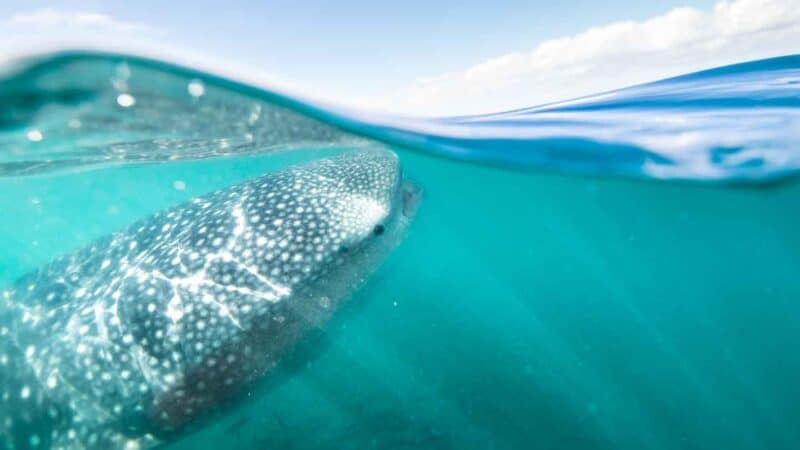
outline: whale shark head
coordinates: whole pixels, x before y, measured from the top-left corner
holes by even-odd
[[[164,335],[170,336],[181,350],[182,369],[153,401],[150,418],[167,429],[178,428],[202,412],[226,403],[226,399],[276,366],[280,358],[310,329],[320,327],[398,241],[415,210],[419,192],[403,179],[398,157],[390,151],[372,149],[349,153],[269,175],[242,185],[237,189],[194,201],[200,212],[216,206],[217,214],[204,214],[205,220],[190,219],[192,230],[182,253],[169,256],[189,260],[188,277],[175,279],[181,292],[160,309],[168,320]],[[142,320],[133,320],[134,327],[140,327]]]
[[[18,374],[0,372],[8,393],[25,392],[2,399],[0,435],[24,436],[15,448],[25,448],[25,429],[53,430],[36,438],[64,449],[80,443],[87,448],[141,448],[170,439],[200,418],[222,410],[259,381],[264,379],[306,333],[321,326],[398,241],[416,208],[419,192],[404,180],[397,156],[385,149],[355,151],[282,170],[192,200],[156,214],[47,265],[25,277],[4,294],[6,301],[6,354],[17,354]],[[33,427],[27,417],[42,418]],[[52,418],[47,411],[58,411]]]

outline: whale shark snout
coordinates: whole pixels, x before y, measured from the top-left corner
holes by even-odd
[[[324,324],[337,308],[397,243],[418,204],[419,192],[404,179],[397,156],[386,149],[370,149],[351,152],[280,171],[194,199],[134,224],[83,249],[60,258],[18,281],[6,294],[0,319],[5,339],[0,345],[0,355],[13,363],[0,365],[0,442],[14,449],[36,448],[143,448],[167,441],[198,421],[232,404],[240,393],[265,377],[306,333]],[[18,367],[14,374],[3,368]]]

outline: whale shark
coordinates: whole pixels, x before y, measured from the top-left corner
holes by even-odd
[[[206,419],[232,408],[248,390],[267,379],[303,337],[322,326],[400,240],[416,209],[420,192],[404,178],[397,156],[386,148],[357,150],[277,171],[188,201],[155,214],[61,257],[26,275],[0,293],[0,450],[45,449],[146,449],[172,442]]]

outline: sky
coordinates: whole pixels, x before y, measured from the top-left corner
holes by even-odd
[[[800,0],[586,0],[542,1],[411,0],[388,2],[361,0],[285,0],[212,2],[208,1],[72,1],[4,0],[0,6],[0,59],[56,48],[95,48],[140,53],[206,69],[241,80],[340,105],[412,115],[451,115],[497,111],[557,101],[734,62],[800,52]]]

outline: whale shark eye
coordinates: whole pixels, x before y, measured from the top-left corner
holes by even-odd
[[[373,229],[373,233],[374,235],[379,236],[383,234],[385,230],[384,226],[380,224],[377,224]]]

